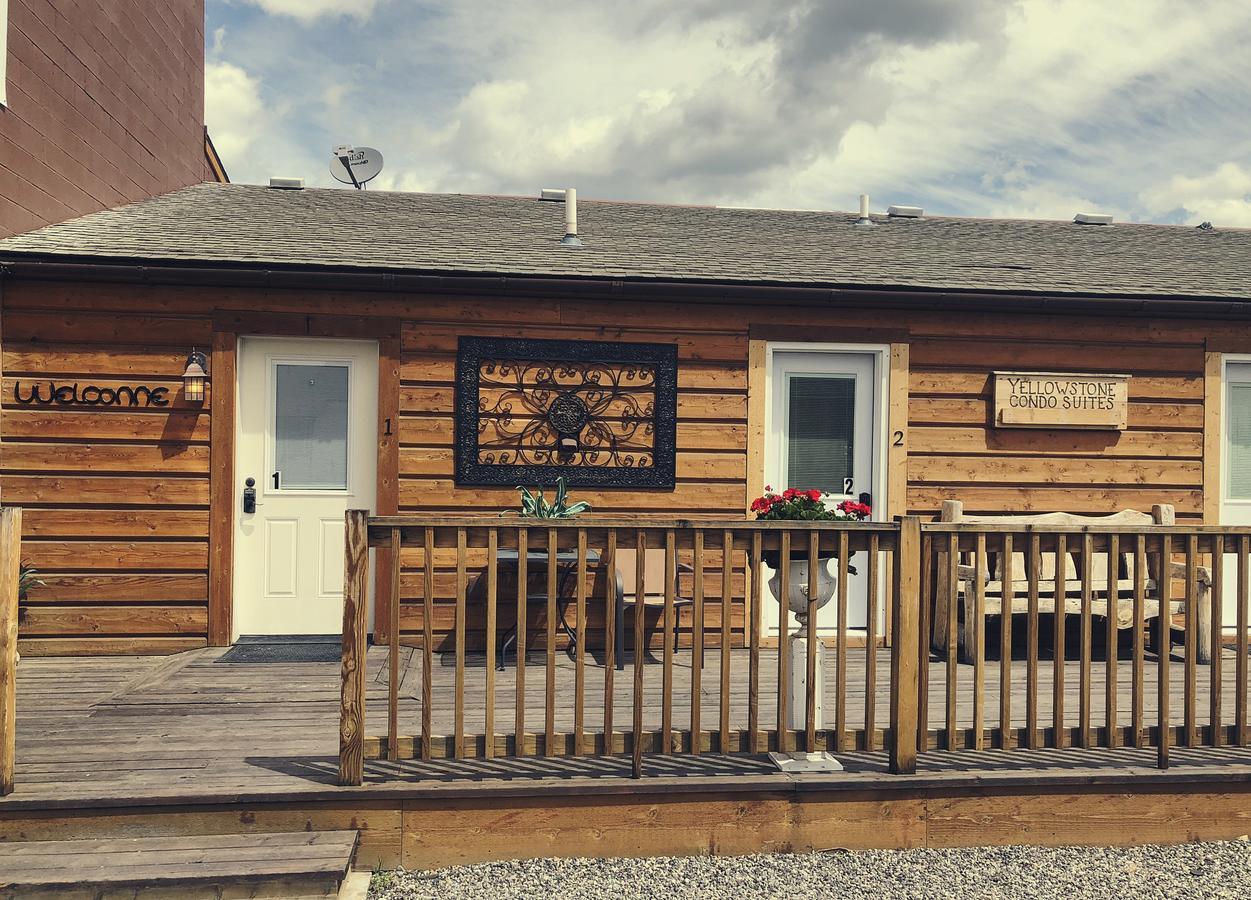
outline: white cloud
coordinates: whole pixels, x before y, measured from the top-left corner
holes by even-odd
[[[206,121],[215,145],[227,165],[244,162],[245,154],[261,134],[267,114],[261,96],[259,80],[237,65],[223,62],[211,62],[206,65],[205,78],[205,95]]]
[[[287,16],[306,24],[312,23],[321,18],[331,19],[349,17],[362,21],[369,19],[376,5],[376,0],[246,0],[272,15]]]
[[[327,184],[323,151],[341,140],[380,148],[388,160],[379,188],[530,194],[543,185],[577,185],[585,196],[764,206],[847,208],[866,190],[878,208],[892,201],[917,203],[939,213],[1067,218],[1080,209],[1112,212],[1119,219],[1196,217],[1233,220],[1244,212],[1236,174],[1251,171],[1251,133],[1245,132],[1245,97],[1251,94],[1251,5],[1242,0],[1100,0],[825,0],[818,4],[796,0],[645,0],[613,5],[516,0],[462,0],[455,4],[248,0],[272,12],[301,17],[310,27],[293,31],[269,16],[231,23],[227,59],[258,75],[282,115],[256,147],[305,164],[310,184]],[[261,180],[272,172],[228,160],[233,176]],[[346,29],[333,16],[362,13],[369,25]]]
[[[1192,224],[1207,220],[1218,226],[1251,227],[1251,170],[1233,162],[1226,162],[1202,176],[1175,175],[1167,184],[1144,193],[1143,200],[1149,209],[1162,213],[1178,209],[1184,210],[1185,222]]]

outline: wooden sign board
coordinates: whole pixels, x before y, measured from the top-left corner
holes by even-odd
[[[1030,428],[1124,430],[1127,426],[1128,375],[1098,375],[1021,372],[994,372],[994,422],[997,427]]]

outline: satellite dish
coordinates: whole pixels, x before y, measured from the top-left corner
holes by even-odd
[[[367,147],[353,147],[349,145],[341,145],[333,149],[329,168],[332,176],[341,183],[350,184],[360,189],[379,174],[383,165],[383,156],[378,150]]]

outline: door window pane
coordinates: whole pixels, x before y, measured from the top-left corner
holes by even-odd
[[[1228,443],[1227,447],[1228,485],[1228,497],[1235,499],[1251,499],[1251,384],[1232,383],[1228,387]]]
[[[276,467],[280,475],[280,487],[284,489],[347,489],[348,369],[341,365],[311,365],[277,364],[276,369],[275,427]]]
[[[844,494],[844,479],[853,477],[854,465],[855,379],[848,377],[791,375],[788,380],[787,463],[787,484],[782,486],[801,489],[815,489],[834,494]]]

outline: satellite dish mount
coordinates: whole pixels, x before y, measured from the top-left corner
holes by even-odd
[[[367,183],[379,174],[383,165],[383,155],[376,149],[365,147],[354,147],[348,144],[335,146],[332,152],[332,158],[330,162],[330,172],[335,179],[343,183],[353,185],[356,189],[364,190]]]

